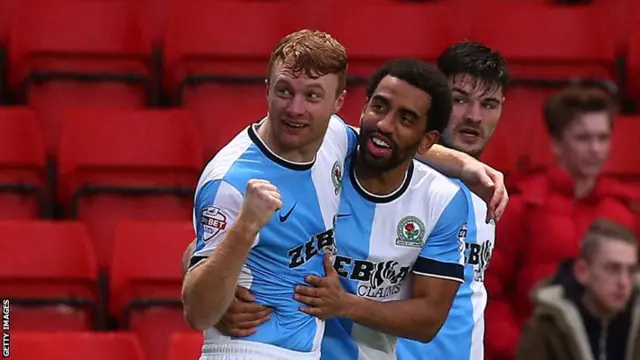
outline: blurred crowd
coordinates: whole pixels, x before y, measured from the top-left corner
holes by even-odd
[[[486,350],[488,359],[580,359],[609,360],[640,359],[640,340],[638,336],[640,308],[636,306],[637,290],[635,276],[638,264],[637,249],[639,189],[603,174],[602,169],[609,156],[618,104],[606,89],[592,85],[577,85],[550,95],[544,106],[543,115],[555,160],[555,165],[514,176],[509,187],[511,199],[507,210],[497,226],[496,243],[485,279],[489,297],[486,319]]]

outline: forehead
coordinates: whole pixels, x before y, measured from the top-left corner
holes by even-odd
[[[494,98],[500,100],[504,97],[502,86],[496,84],[488,83],[482,79],[468,74],[460,74],[449,77],[449,83],[452,89],[457,90],[461,90],[465,93],[481,99],[488,98]]]
[[[634,246],[614,238],[603,238],[600,244],[600,246],[596,254],[596,258],[603,262],[611,262],[627,264],[631,265],[637,263],[637,252]]]
[[[295,88],[319,87],[325,90],[335,90],[338,85],[338,76],[335,74],[327,74],[314,78],[307,75],[305,71],[297,72],[290,68],[285,66],[282,62],[276,62],[272,70],[272,74],[270,76],[274,84],[279,83],[284,83]]]
[[[398,106],[420,111],[426,111],[429,107],[431,103],[431,96],[424,91],[398,78],[387,75],[379,83],[373,95],[375,97],[382,97],[395,104]]]
[[[578,115],[575,120],[570,123],[567,127],[569,131],[576,132],[601,133],[610,132],[610,126],[609,115],[605,112],[593,112],[591,113],[586,113]]]

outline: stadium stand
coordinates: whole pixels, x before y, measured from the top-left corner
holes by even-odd
[[[138,222],[127,221],[119,223],[115,233],[114,248],[110,277],[110,311],[120,319],[121,327],[138,335],[149,360],[164,360],[166,347],[172,332],[191,330],[184,319],[181,298],[181,288],[183,273],[181,266],[181,257],[182,253],[193,237],[193,226],[190,221],[178,222]]]
[[[243,0],[0,0],[0,104],[20,106],[0,106],[0,294],[12,301],[11,359],[173,360],[198,357],[203,337],[186,326],[180,308],[180,254],[193,235],[191,220],[193,192],[204,163],[240,130],[265,115],[265,68],[273,45],[283,36],[300,28],[317,28],[331,33],[347,47],[350,63],[346,102],[340,114],[351,124],[358,125],[366,81],[372,69],[392,57],[410,56],[432,61],[448,45],[463,38],[485,42],[505,55],[515,82],[507,94],[503,118],[482,159],[510,176],[554,162],[541,115],[545,96],[561,87],[587,78],[606,83],[628,102],[615,124],[610,158],[603,173],[640,187],[640,163],[635,152],[640,125],[640,2],[632,0],[593,0],[591,5],[559,5],[553,0],[441,0],[437,1]],[[171,101],[159,102],[161,90]],[[95,333],[106,328],[115,333]]]
[[[195,359],[199,357],[201,353],[201,348],[203,344],[203,340],[201,335],[196,333],[174,333],[171,337],[166,360],[181,360],[186,358]]]
[[[63,360],[82,360],[86,359],[103,360],[146,360],[138,341],[137,337],[133,334],[121,332],[117,333],[63,332],[59,333],[13,332],[11,336],[11,359],[40,359]]]
[[[45,166],[45,151],[42,132],[39,121],[33,111],[25,107],[0,107],[0,219],[32,219],[51,216],[51,202],[47,200],[50,193]]]
[[[151,46],[145,41],[130,5],[121,1],[109,1],[31,0],[19,3],[16,20],[12,22],[9,39],[9,84],[20,103],[28,105],[35,110],[42,121],[48,154],[54,156],[58,146],[62,111],[74,106],[141,108],[154,101],[155,92],[150,73]]]
[[[0,294],[11,301],[11,322],[12,330],[46,331],[74,331],[89,330],[98,325],[98,315],[100,310],[96,261],[87,230],[80,222],[63,222],[29,221],[0,221]]]
[[[96,248],[99,266],[105,270],[112,257],[112,239],[117,221],[125,219],[152,220],[188,220],[191,216],[193,191],[203,164],[201,146],[195,129],[188,113],[184,111],[92,109],[73,109],[64,114],[64,127],[61,142],[58,172],[60,198],[65,205],[69,216],[83,221],[88,227]]]

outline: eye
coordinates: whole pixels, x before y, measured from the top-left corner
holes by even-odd
[[[277,88],[276,91],[276,93],[280,96],[286,97],[291,96],[291,93],[289,89],[285,88]]]
[[[379,104],[373,104],[370,106],[373,111],[377,113],[381,113],[385,111],[385,107],[383,105]]]
[[[317,101],[322,99],[322,95],[317,92],[311,92],[307,94],[307,97],[313,101]]]
[[[485,103],[483,104],[483,108],[491,110],[496,109],[498,106],[499,105],[491,102],[487,103]]]
[[[462,104],[466,103],[466,100],[462,98],[453,98],[453,102],[456,104]]]
[[[413,122],[413,117],[409,115],[403,115],[401,119],[404,124],[407,125],[411,125]]]

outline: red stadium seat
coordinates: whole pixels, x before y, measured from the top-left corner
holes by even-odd
[[[301,2],[278,1],[270,2],[250,2],[195,0],[187,2],[175,3],[171,13],[165,46],[165,79],[176,102],[193,112],[203,138],[207,158],[211,157],[247,125],[260,119],[267,111],[265,96],[266,91],[265,80],[270,53],[281,38],[305,26]]]
[[[45,152],[40,125],[34,113],[27,108],[17,107],[0,107],[0,219],[34,219],[44,212],[45,198],[49,193],[46,180],[45,159]]]
[[[124,327],[138,335],[149,360],[164,360],[169,337],[172,332],[191,330],[184,319],[181,298],[181,289],[183,274],[181,266],[181,257],[186,247],[194,237],[193,224],[189,221],[183,222],[121,222],[116,230],[113,258],[110,280],[111,313],[123,320]]]
[[[195,359],[199,358],[201,354],[201,350],[203,343],[203,337],[201,333],[174,333],[171,337],[169,345],[167,360],[172,360]]]
[[[449,6],[434,4],[367,4],[338,1],[322,1],[322,11],[318,17],[318,28],[331,34],[347,48],[349,62],[349,75],[356,78],[349,82],[345,103],[341,112],[347,122],[353,125],[359,124],[360,113],[365,102],[366,79],[383,63],[394,58],[413,57],[433,62],[442,51],[453,43],[464,38],[461,30],[452,19],[456,17]],[[410,35],[406,34],[409,28]]]
[[[640,132],[640,116],[621,116],[616,119],[612,136],[612,146],[610,156],[603,172],[614,176],[623,181],[636,185],[640,185],[640,159],[636,153],[638,142],[638,135]]]
[[[32,0],[20,2],[18,19],[13,22],[10,35],[9,59],[11,88],[18,93],[19,100],[35,109],[42,119],[45,132],[45,141],[49,155],[54,155],[59,140],[61,112],[68,107],[81,106],[137,108],[146,106],[152,87],[150,80],[150,45],[145,42],[131,6],[124,1]]]
[[[61,143],[59,167],[60,198],[66,204],[70,214],[87,224],[94,241],[100,267],[105,269],[111,260],[114,229],[119,220],[191,220],[193,192],[203,164],[200,142],[191,118],[187,112],[179,110],[140,110],[136,111],[118,110],[76,109],[66,113]]]
[[[629,2],[636,4],[632,9],[629,18],[633,19],[629,23],[634,25],[627,30],[630,30],[626,33],[628,42],[627,65],[627,86],[626,90],[630,98],[636,104],[636,109],[640,109],[640,29],[637,25],[640,21],[640,3],[633,1]]]
[[[0,290],[3,297],[11,300],[11,330],[48,331],[78,331],[91,329],[98,303],[97,265],[87,230],[82,224],[73,222],[8,221],[0,223]]]
[[[546,98],[549,94],[577,79],[593,79],[612,82],[616,82],[616,58],[614,37],[610,35],[610,23],[607,13],[597,6],[559,6],[535,4],[518,4],[507,1],[497,1],[486,7],[480,7],[472,28],[473,40],[482,42],[500,51],[507,60],[513,80],[512,86],[507,95],[507,101],[503,115],[503,123],[510,123],[517,134],[527,134],[530,126],[523,118],[536,118],[529,113],[539,114]],[[523,136],[521,140],[522,149],[529,149],[534,146],[532,137]]]
[[[138,340],[134,334],[126,333],[65,332],[58,333],[14,332],[10,333],[11,347],[10,359],[21,359],[76,360],[146,360],[139,344]]]

